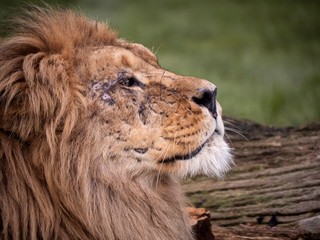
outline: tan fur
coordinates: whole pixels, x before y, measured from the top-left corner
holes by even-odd
[[[191,98],[199,95],[199,89],[215,89],[214,85],[204,80],[176,75],[161,68],[156,58],[149,50],[138,44],[132,44],[117,38],[116,34],[104,24],[92,21],[70,11],[33,8],[18,19],[12,36],[0,42],[0,227],[0,239],[182,239],[193,239],[184,208],[184,198],[174,175],[184,176],[197,174],[218,175],[227,170],[230,159],[228,147],[223,140],[223,127],[220,110],[216,122],[206,108],[195,103]],[[165,162],[164,160],[191,153],[203,142],[207,142],[200,154],[188,160]],[[128,81],[133,81],[135,85],[128,85]]]

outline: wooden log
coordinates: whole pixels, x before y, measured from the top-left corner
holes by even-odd
[[[320,215],[313,217],[304,219],[299,221],[299,227],[307,232],[309,232],[313,234],[320,234]]]
[[[320,123],[314,123],[299,127],[276,128],[262,125],[249,121],[226,118],[226,127],[234,129],[226,132],[234,149],[235,165],[230,173],[221,181],[215,181],[204,178],[198,178],[186,181],[183,187],[191,202],[198,207],[203,207],[210,210],[214,229],[222,229],[221,233],[215,234],[217,239],[258,239],[259,234],[269,237],[265,239],[297,239],[305,236],[316,239],[310,232],[298,226],[305,219],[320,216]],[[244,236],[250,236],[250,238],[223,238],[223,231],[232,233],[235,237],[248,232]],[[276,219],[275,224],[270,223],[272,217]]]
[[[214,240],[214,236],[212,232],[211,225],[211,219],[210,212],[207,210],[203,208],[187,208],[187,212],[188,211],[191,224],[193,230],[196,238],[198,240]]]
[[[315,235],[308,232],[303,231],[302,229],[290,227],[291,228],[285,227],[278,227],[260,226],[242,225],[235,227],[229,227],[229,228],[213,225],[212,229],[214,233],[217,240],[319,240],[319,235]]]

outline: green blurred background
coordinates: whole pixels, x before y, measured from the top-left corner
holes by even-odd
[[[312,121],[320,121],[320,1],[302,0],[185,0],[87,0],[51,1],[45,0],[46,3],[57,4],[83,11],[91,18],[109,22],[112,27],[116,29],[121,37],[133,42],[138,42],[153,50],[159,58],[160,63],[163,67],[182,75],[190,75],[210,80],[219,87],[219,99],[223,106],[225,114],[239,118],[244,118],[275,126],[300,125]],[[10,0],[0,0],[0,8],[1,20],[5,18],[26,1]],[[37,4],[42,1],[30,1]]]

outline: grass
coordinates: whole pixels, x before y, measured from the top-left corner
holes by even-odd
[[[219,99],[223,106],[225,114],[241,118],[246,118],[266,124],[279,126],[290,125],[298,125],[313,121],[320,121],[320,108],[318,104],[320,100],[320,17],[318,13],[320,2],[308,0],[304,1],[283,0],[279,1],[271,0],[245,0],[241,1],[233,0],[204,0],[200,1],[188,0],[170,0],[154,1],[138,0],[134,1],[126,0],[112,0],[107,1],[99,0],[75,0],[67,2],[68,6],[79,8],[92,18],[103,20],[108,19],[110,24],[118,30],[120,36],[134,42],[139,42],[152,49],[157,55],[163,67],[180,74],[194,76],[210,80],[219,87]],[[11,5],[18,5],[17,1],[10,1]],[[8,3],[2,7],[4,12]]]

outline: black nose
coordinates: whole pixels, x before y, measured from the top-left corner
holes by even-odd
[[[192,100],[199,105],[202,106],[206,107],[210,112],[215,119],[217,116],[216,105],[216,101],[217,89],[216,87],[213,91],[206,89],[204,89],[200,90],[200,96],[195,97],[197,96],[192,97]]]

